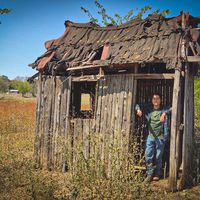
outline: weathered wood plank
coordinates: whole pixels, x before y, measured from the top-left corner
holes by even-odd
[[[135,118],[135,108],[137,93],[137,81],[134,77],[133,83],[132,98],[131,113],[131,117],[130,124],[131,122],[130,129],[130,133],[129,142],[132,146],[133,141],[133,137],[136,136],[135,131],[136,127],[135,122],[136,121]],[[136,66],[134,70],[134,73],[137,73],[138,71],[138,66]]]
[[[40,129],[40,159],[41,167],[43,167],[43,152],[44,138],[43,134],[44,136],[44,130],[45,112],[44,106],[45,102],[44,104],[45,100],[44,91],[45,87],[46,77],[43,76],[42,79],[42,93],[41,108],[41,114]]]
[[[102,77],[104,76],[102,75],[83,75],[85,76],[77,77],[72,77],[72,81],[74,82],[89,81],[97,81]]]
[[[90,146],[88,145],[90,145],[89,141],[90,127],[90,119],[85,119],[81,120],[83,121],[83,154],[86,160],[87,159],[89,158],[89,150]]]
[[[186,59],[187,62],[200,62],[200,56],[187,56]]]
[[[61,86],[60,84],[61,90],[61,100],[60,117],[60,125],[61,129],[60,129],[62,137],[66,146],[64,149],[69,149],[68,150],[68,151],[72,151],[71,141],[72,139],[72,134],[69,138],[68,135],[69,130],[68,124],[69,124],[68,120],[69,110],[70,100],[69,96],[68,96],[71,90],[71,87],[68,86],[72,83],[69,81],[71,81],[70,77],[61,77]],[[67,160],[66,156],[70,157],[68,158],[70,161],[72,154],[66,155],[66,150],[63,152],[62,159],[62,171],[65,172],[66,172],[67,168]]]
[[[73,67],[67,68],[66,72],[67,71],[71,71],[78,70],[86,69],[91,68],[89,69],[93,68],[97,68],[104,67],[106,66],[98,65],[87,65],[87,66]]]
[[[55,89],[55,78],[54,76],[50,78],[49,87],[50,90],[48,91],[51,91],[51,95],[49,95],[49,105],[47,106],[51,107],[49,109],[49,124],[48,141],[48,169],[52,170],[53,168],[53,145],[52,147],[53,143],[53,124],[54,108],[54,101],[55,97],[54,93]]]
[[[112,96],[113,94],[112,110],[111,123],[111,134],[114,134],[115,130],[115,117],[116,109],[117,95],[117,80],[113,75],[112,80],[113,78],[112,83],[113,87],[113,91]]]
[[[135,77],[131,76],[129,78],[129,84],[128,95],[127,110],[127,138],[129,138],[130,130],[131,123],[131,119],[132,105],[133,107],[132,103],[132,99],[134,84],[134,78]]]
[[[54,107],[55,106],[54,123],[54,152],[55,160],[54,162],[56,166],[60,167],[62,162],[61,159],[61,152],[62,146],[61,148],[62,140],[60,133],[60,116],[61,98],[61,80],[58,76],[56,79],[55,86],[56,87],[55,94],[56,96],[55,103]]]
[[[118,80],[118,92],[117,96],[118,102],[116,106],[117,106],[116,125],[116,131],[120,136],[121,134],[122,118],[123,112],[122,113],[123,108],[123,102],[124,86],[123,88],[124,84],[124,75],[122,75],[118,78],[116,77]]]
[[[54,126],[54,122],[55,118],[54,118],[56,110],[55,110],[56,94],[55,96],[56,90],[56,76],[53,76],[52,79],[52,107],[51,122],[51,147],[50,151],[51,161],[51,167],[52,169],[56,168],[55,163],[55,158],[54,154],[55,150],[55,141]]]
[[[40,72],[38,79],[37,86],[37,100],[36,117],[36,126],[35,133],[36,131],[35,142],[34,149],[35,161],[37,165],[37,167],[40,167],[41,163],[40,164],[40,160],[41,152],[40,154],[41,146],[41,127],[40,122],[41,124],[42,107],[42,98],[43,100],[42,85],[43,87],[42,76]]]
[[[146,74],[140,73],[136,74],[138,73],[131,73],[126,75],[130,75],[132,76],[136,79],[167,79],[165,80],[170,79],[174,79],[174,73],[165,73],[161,74],[147,73]],[[102,76],[98,75],[87,75],[79,77],[72,77],[72,81],[76,82],[77,81],[97,81],[102,78],[107,76],[111,77],[115,77],[117,76],[119,77],[124,75],[122,74],[118,74],[120,75],[100,75]]]
[[[180,110],[179,109],[178,111],[179,107],[181,95],[180,95],[181,90],[180,85],[181,71],[178,69],[176,69],[175,72],[175,76],[173,93],[172,108],[171,130],[170,145],[170,163],[169,180],[168,185],[170,190],[173,192],[177,190],[177,170],[178,162],[176,153],[177,143],[177,136],[179,128],[180,122],[178,118]]]
[[[50,156],[49,152],[50,146],[50,131],[51,113],[51,104],[52,96],[50,95],[51,87],[51,79],[52,78],[48,77],[45,83],[44,94],[45,101],[44,106],[45,115],[43,116],[45,117],[44,122],[44,131],[43,135],[44,143],[43,153],[44,159],[44,167],[49,169],[50,165],[49,161]]]
[[[100,127],[100,133],[103,133],[103,131],[105,124],[104,125],[105,121],[105,120],[104,116],[105,117],[107,105],[106,106],[107,92],[108,87],[107,84],[107,76],[104,80],[103,78],[103,90],[101,99],[102,105],[101,109],[100,113],[101,112]]]
[[[108,99],[107,100],[107,110],[105,118],[106,118],[105,130],[105,134],[110,134],[110,127],[112,112],[112,102],[113,94],[112,96],[113,88],[112,81],[111,77],[108,77],[107,82],[108,87],[107,92]]]
[[[95,91],[94,103],[94,107],[93,118],[91,126],[91,132],[94,133],[95,133],[96,129],[96,119],[97,113],[98,99],[98,82],[96,82]]]
[[[184,124],[183,145],[183,159],[182,166],[183,170],[182,171],[181,180],[179,185],[179,189],[182,189],[193,184],[193,175],[192,177],[193,171],[193,161],[194,141],[194,79],[193,74],[190,67],[188,63],[186,63],[185,66],[185,82],[184,103]]]
[[[63,116],[63,124],[64,130],[63,134],[65,141],[66,139],[66,143],[68,150],[72,153],[69,155],[63,155],[63,162],[62,171],[65,172],[66,172],[68,167],[67,160],[66,156],[70,156],[71,157],[67,159],[71,161],[73,160],[72,150],[73,148],[72,143],[73,138],[73,134],[70,128],[70,120],[69,113],[70,107],[71,101],[70,103],[71,97],[71,82],[72,80],[70,75],[69,77],[65,77],[62,82],[64,89],[63,87],[64,92],[64,96],[65,96],[63,100],[63,104],[65,105],[63,108],[64,111]]]
[[[121,80],[121,76],[118,77],[117,75],[115,78],[116,82],[115,80],[116,84],[116,92],[115,99],[115,103],[114,107],[115,106],[114,121],[114,132],[115,136],[117,133],[117,135],[119,134],[118,125],[118,120],[119,108],[120,104],[119,106],[120,89]]]
[[[128,77],[129,76],[125,75],[124,87],[124,91],[123,106],[123,112],[122,127],[122,132],[125,133],[126,133],[127,129],[127,110],[128,94],[128,83],[129,85]]]
[[[108,89],[107,82],[107,78],[106,76],[103,80],[103,91],[101,100],[102,104],[101,111],[100,110],[101,114],[100,127],[100,133],[102,137],[101,142],[101,160],[104,161],[105,157],[105,133],[103,132],[105,128],[105,121],[104,117],[106,113],[106,107],[107,91],[107,87]]]
[[[53,165],[54,169],[58,168],[56,161],[57,158],[56,157],[57,153],[56,155],[56,148],[55,150],[56,145],[54,145],[58,142],[54,139],[57,139],[55,138],[56,134],[56,118],[59,113],[58,114],[56,107],[57,109],[57,102],[58,98],[56,94],[57,94],[57,78],[58,77],[54,76],[54,88],[52,96],[53,94],[54,96],[54,102],[52,106],[54,107],[52,108],[54,111],[52,118],[52,133],[53,131],[52,146],[53,150],[52,151],[53,161]]]
[[[82,129],[83,131],[82,127],[83,129],[82,125],[83,127],[82,123],[83,124],[81,119],[77,118],[78,119],[73,119],[74,126],[73,135],[73,162],[75,163],[77,160],[77,155],[78,157],[81,150],[83,147],[82,140],[83,142]]]
[[[103,86],[103,81],[101,78],[97,83],[97,88],[98,86],[97,93],[96,95],[98,96],[97,99],[98,99],[97,106],[96,117],[95,115],[96,121],[95,130],[97,133],[100,132],[100,122],[101,116],[102,102]]]
[[[102,113],[103,111],[102,116],[104,117],[102,117],[103,119],[101,125],[101,132],[105,134],[104,135],[106,134],[106,130],[107,122],[108,118],[107,118],[109,110],[108,111],[109,104],[109,100],[110,84],[110,77],[106,77],[106,81],[104,83],[104,91],[105,89],[104,97],[105,95],[104,104],[102,106]]]

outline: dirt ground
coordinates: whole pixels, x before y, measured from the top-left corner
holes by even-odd
[[[167,180],[160,180],[160,181],[152,183],[155,193],[157,192],[160,193],[160,194],[158,198],[154,198],[157,199],[159,199],[160,196],[161,199],[184,200],[200,200],[200,185],[195,186],[188,189],[187,189],[173,193],[171,192],[167,192]],[[163,192],[163,196],[162,194]]]

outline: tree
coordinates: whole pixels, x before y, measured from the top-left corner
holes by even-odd
[[[1,77],[0,75],[0,92],[7,92],[9,90],[10,82],[10,81],[7,76],[2,75]]]
[[[27,81],[25,82],[21,82],[24,84],[21,84],[19,88],[19,92],[22,93],[22,97],[23,96],[27,93],[31,91],[31,86]]]
[[[96,7],[98,8],[98,14],[101,16],[103,25],[106,26],[110,24],[117,25],[119,25],[125,22],[135,19],[141,19],[145,13],[153,9],[152,8],[151,6],[144,6],[143,8],[139,9],[137,8],[135,9],[136,13],[134,13],[134,9],[129,10],[128,13],[123,16],[120,16],[117,12],[112,18],[111,16],[107,14],[105,7],[101,4],[100,5],[99,0],[95,0],[94,2]],[[94,23],[98,23],[98,19],[94,17],[93,16],[91,12],[87,9],[83,7],[81,7],[81,9],[88,17],[90,21]],[[169,14],[170,12],[170,10],[166,9],[167,10],[160,11],[160,9],[158,9],[148,14],[159,14],[163,16],[165,16]]]
[[[31,91],[31,86],[26,80],[25,82],[18,80],[13,80],[11,83],[10,87],[13,89],[17,89],[22,95],[23,96],[27,93]]]

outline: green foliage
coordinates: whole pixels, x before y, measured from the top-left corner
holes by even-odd
[[[134,18],[133,16],[133,20],[135,18],[141,19],[144,14],[148,11],[152,9],[152,7],[150,6],[146,6],[142,8],[141,8],[138,13]]]
[[[11,83],[10,87],[13,89],[17,89],[23,96],[27,93],[31,91],[31,85],[27,82],[25,82],[17,80],[13,80]]]
[[[6,8],[7,9],[0,9],[0,14],[9,14],[7,13],[11,12],[11,10]]]
[[[0,93],[4,93],[9,91],[9,89],[15,89],[17,90],[24,96],[26,93],[31,92],[32,96],[35,97],[37,92],[37,82],[35,79],[31,84],[28,82],[23,80],[27,80],[23,77],[18,77],[14,80],[9,80],[7,76],[3,75],[1,76],[0,77]]]
[[[6,8],[2,9],[0,7],[0,15],[7,14],[11,12],[11,10]],[[0,23],[1,25],[1,20]]]
[[[19,92],[23,94],[22,95],[26,94],[26,93],[31,91],[31,85],[27,82],[23,82],[23,84],[21,84],[19,88]]]
[[[143,8],[139,9],[138,8],[129,10],[128,13],[123,16],[122,16],[117,13],[112,18],[111,16],[107,14],[105,7],[101,4],[100,5],[99,0],[95,0],[94,2],[96,7],[97,7],[98,11],[97,13],[101,16],[102,20],[102,24],[105,26],[110,25],[108,24],[119,25],[123,23],[135,19],[141,19],[144,15],[147,12],[152,10],[152,7],[150,6],[144,6]],[[88,17],[90,21],[94,23],[98,23],[98,19],[93,16],[91,12],[87,9],[83,7],[81,7],[81,9]],[[165,16],[169,14],[171,10],[167,9],[162,11],[161,12],[159,8],[151,13],[148,14],[158,14],[162,16]],[[135,9],[135,13],[134,11]]]
[[[2,75],[1,77],[0,75],[0,92],[7,92],[9,89],[10,81],[7,76]]]
[[[84,13],[88,15],[88,19],[89,18],[91,22],[96,23],[98,22],[98,20],[94,18],[90,12],[88,11],[90,10],[88,10],[83,7],[81,7],[81,9]]]

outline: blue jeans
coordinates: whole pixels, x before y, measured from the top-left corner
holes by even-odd
[[[146,143],[145,156],[146,165],[147,169],[147,176],[151,176],[155,175],[159,176],[161,175],[162,161],[163,154],[164,150],[165,143],[163,139],[162,139],[151,137],[148,136]],[[155,164],[155,166],[153,165]],[[155,160],[155,163],[154,162]]]

